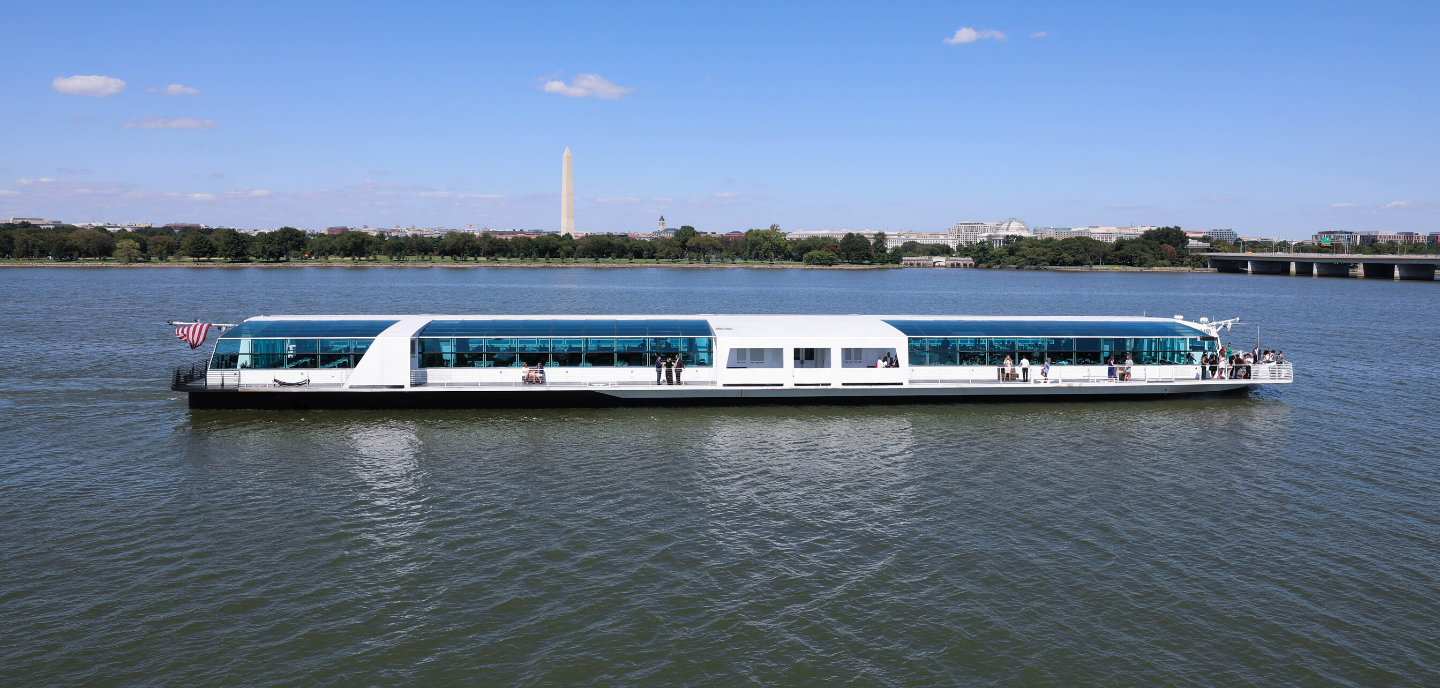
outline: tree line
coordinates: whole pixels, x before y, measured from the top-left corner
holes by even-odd
[[[448,258],[454,261],[513,259],[530,260],[659,260],[796,262],[811,265],[864,264],[898,264],[903,256],[958,255],[971,257],[978,265],[997,267],[1119,265],[1138,267],[1205,267],[1205,255],[1188,252],[1189,239],[1178,226],[1150,230],[1138,238],[1109,243],[1087,238],[1010,238],[1001,246],[982,243],[958,247],[907,242],[891,247],[885,233],[877,232],[872,240],[853,232],[840,238],[822,237],[790,238],[777,225],[747,231],[741,236],[720,237],[699,233],[693,226],[681,226],[673,236],[645,239],[620,235],[587,235],[578,240],[568,235],[547,234],[536,237],[503,237],[454,231],[440,237],[391,237],[350,230],[336,235],[309,235],[291,226],[251,235],[228,228],[137,228],[110,232],[103,229],[67,226],[51,229],[24,224],[0,224],[0,255],[14,259],[69,260],[92,259],[132,262],[186,258],[197,261],[270,262],[339,258],[374,260],[381,256],[394,260]],[[1367,252],[1398,252],[1405,247],[1377,244],[1365,248]],[[1230,243],[1214,241],[1211,250],[1236,250]],[[1265,251],[1272,246],[1240,247]]]

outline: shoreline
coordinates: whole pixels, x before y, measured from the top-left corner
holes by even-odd
[[[751,263],[736,264],[732,263],[576,263],[512,262],[428,262],[424,261],[331,263],[304,262],[250,263],[183,263],[161,262],[139,263],[61,261],[5,262],[0,262],[0,268],[35,268],[56,267],[77,269],[100,268],[160,268],[183,269],[189,268],[212,269],[258,268],[271,269],[306,268],[447,268],[451,269],[478,268],[648,268],[701,269],[794,269],[817,270],[875,270],[908,269],[898,265],[844,265],[826,266],[795,264]],[[1216,273],[1214,268],[1165,267],[1143,268],[1124,266],[981,266],[973,268],[907,268],[919,270],[1021,270],[1075,272],[1206,273]]]

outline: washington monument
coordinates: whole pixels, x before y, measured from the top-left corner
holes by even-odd
[[[574,214],[572,156],[568,146],[564,152],[562,165],[561,234],[568,234],[574,237]]]

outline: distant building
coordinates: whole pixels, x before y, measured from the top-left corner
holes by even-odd
[[[324,233],[328,235],[337,235],[350,230],[348,226],[332,226],[325,229]]]
[[[202,229],[203,225],[195,223],[185,223],[173,222],[163,226],[174,231],[180,231],[188,229]]]
[[[666,230],[666,223],[665,219],[662,214],[658,221],[658,228],[656,234],[658,236],[665,236]]]
[[[1233,229],[1225,228],[1208,229],[1204,235],[1212,239],[1224,241],[1233,243],[1237,238],[1237,234]]]

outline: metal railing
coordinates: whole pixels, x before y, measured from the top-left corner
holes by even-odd
[[[1222,365],[1221,377],[1212,377],[1208,367],[1199,364],[1177,365],[1134,365],[1129,381],[1120,379],[1117,365],[1117,377],[1111,378],[1104,366],[1051,366],[1049,378],[1042,377],[1038,366],[1031,366],[1027,377],[1023,368],[1017,366],[1015,379],[1010,379],[999,369],[994,366],[919,367],[911,369],[909,381],[910,385],[961,385],[974,384],[993,385],[997,384],[1014,385],[1042,384],[1098,383],[1123,381],[1153,383],[1202,382],[1234,380],[1269,381],[1293,381],[1293,364],[1254,363],[1235,366]],[[1247,368],[1250,376],[1243,377]]]
[[[206,389],[206,378],[209,360],[203,360],[176,367],[173,372],[171,386],[173,391],[186,391],[194,389]]]

